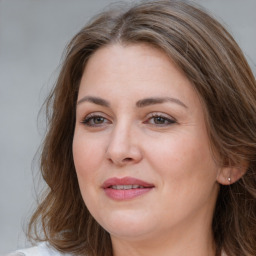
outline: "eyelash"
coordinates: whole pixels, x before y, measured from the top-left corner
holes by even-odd
[[[165,115],[158,113],[151,113],[149,117],[146,121],[142,122],[144,123],[148,123],[151,125],[157,126],[160,127],[173,125],[174,124],[178,122],[175,119],[167,117]],[[81,122],[83,124],[89,127],[100,127],[105,123],[110,123],[110,121],[108,121],[108,119],[99,114],[94,114],[92,113],[85,117]],[[164,122],[165,123],[157,124],[156,122],[154,123],[150,123],[150,120],[152,120],[156,121],[157,118]],[[96,124],[95,125],[95,121],[98,117],[99,118],[102,120],[102,123]],[[92,120],[94,123],[92,124],[91,125]]]

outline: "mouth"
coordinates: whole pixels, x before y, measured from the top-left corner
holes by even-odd
[[[113,189],[120,190],[124,190],[135,189],[142,188],[140,189],[146,188],[140,185],[114,185],[112,186],[108,187]]]
[[[102,187],[108,197],[114,200],[126,200],[135,198],[149,192],[150,191],[155,187],[154,185],[141,180],[130,177],[125,177],[123,178],[111,178],[107,180],[104,182]]]

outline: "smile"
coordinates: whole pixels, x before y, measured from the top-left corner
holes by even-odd
[[[104,190],[106,195],[111,199],[120,201],[125,200],[132,199],[147,193],[152,190],[155,186],[154,185],[141,180],[136,179],[131,177],[126,177],[122,178],[111,178],[107,180],[104,182],[102,187]]]

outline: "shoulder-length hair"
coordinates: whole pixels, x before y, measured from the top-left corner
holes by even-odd
[[[72,153],[72,144],[76,115],[76,104],[80,81],[85,66],[91,55],[101,47],[115,43],[126,44],[146,43],[160,49],[174,61],[192,83],[204,106],[206,120],[209,136],[213,150],[216,154],[219,162],[223,166],[242,166],[245,162],[248,167],[246,172],[240,180],[229,186],[220,185],[220,189],[212,224],[212,229],[216,246],[216,255],[220,255],[222,249],[230,256],[256,256],[256,86],[255,79],[240,49],[230,34],[224,29],[222,25],[200,8],[184,1],[168,0],[164,1],[148,1],[140,3],[131,7],[113,8],[100,14],[77,34],[68,45],[64,61],[56,85],[49,97],[47,102],[49,126],[42,149],[41,158],[41,169],[42,175],[49,187],[46,195],[43,199],[32,217],[29,227],[29,235],[38,241],[47,241],[58,250],[64,252],[70,252],[76,255],[112,256],[112,250],[110,236],[93,218],[86,207],[80,193]]]

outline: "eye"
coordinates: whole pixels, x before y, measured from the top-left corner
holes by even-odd
[[[170,117],[168,117],[162,114],[156,113],[152,113],[148,119],[146,120],[146,124],[147,123],[157,126],[166,126],[171,125],[177,122],[176,121],[176,120]]]
[[[94,114],[90,114],[84,118],[85,119],[80,122],[87,126],[94,127],[98,127],[110,122],[109,120],[102,116],[97,114],[98,115]]]

